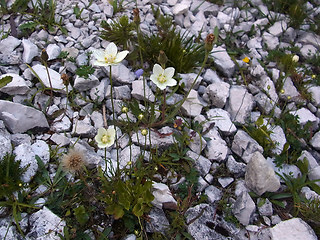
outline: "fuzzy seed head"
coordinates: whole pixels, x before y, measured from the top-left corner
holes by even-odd
[[[68,153],[69,154],[64,155],[61,162],[62,165],[65,170],[71,172],[71,173],[75,173],[81,171],[86,162],[86,158],[83,152],[79,150],[74,149],[70,149]]]

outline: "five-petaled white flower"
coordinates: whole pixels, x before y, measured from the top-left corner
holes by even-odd
[[[155,64],[153,68],[153,73],[150,77],[151,81],[155,83],[161,90],[163,90],[168,86],[175,86],[177,83],[177,81],[171,77],[175,76],[174,75],[175,69],[172,67],[171,67],[164,69],[158,64]]]
[[[109,43],[105,50],[96,50],[93,52],[93,56],[97,59],[96,60],[93,64],[97,66],[106,66],[115,65],[119,63],[126,57],[129,52],[130,51],[125,50],[118,53],[117,46],[112,42],[110,43]]]
[[[107,130],[104,128],[100,128],[98,129],[98,133],[95,137],[95,141],[98,143],[98,147],[101,148],[105,148],[110,147],[113,143],[114,145],[115,137],[115,130],[113,127],[109,127]]]

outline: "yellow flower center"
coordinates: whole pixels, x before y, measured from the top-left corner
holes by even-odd
[[[110,141],[110,137],[107,135],[103,135],[101,139],[102,143],[106,144],[107,143]]]
[[[105,56],[104,60],[105,58],[105,62],[109,63],[113,63],[115,61],[116,57],[117,56],[107,55],[109,56]]]
[[[158,77],[158,81],[161,83],[165,83],[167,80],[163,74],[160,74]]]

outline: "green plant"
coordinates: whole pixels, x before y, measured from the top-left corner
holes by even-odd
[[[84,65],[80,67],[76,70],[76,74],[80,77],[88,78],[89,76],[89,75],[93,74],[95,70],[93,70],[95,69],[91,66]]]
[[[313,229],[319,238],[320,234],[320,199],[318,198],[312,198],[314,199],[307,200],[296,206],[299,210],[300,213],[302,217]]]

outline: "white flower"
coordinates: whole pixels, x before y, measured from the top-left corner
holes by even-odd
[[[115,138],[115,130],[113,127],[109,127],[107,130],[104,128],[100,128],[98,129],[98,133],[95,137],[95,141],[98,143],[98,147],[101,148],[105,148],[109,147],[114,144]]]
[[[130,51],[122,51],[118,53],[117,47],[112,41],[103,52],[103,50],[96,50],[93,52],[93,56],[97,59],[96,60],[93,64],[97,66],[104,66],[115,65],[119,63],[126,57],[129,52]]]
[[[174,75],[175,69],[172,67],[171,67],[164,69],[158,64],[155,64],[153,68],[153,73],[150,77],[151,81],[155,83],[161,90],[163,90],[168,86],[175,86],[177,83],[177,81],[171,77],[175,76]]]
[[[298,62],[299,60],[299,56],[298,55],[294,55],[292,58],[293,63],[294,62]]]

